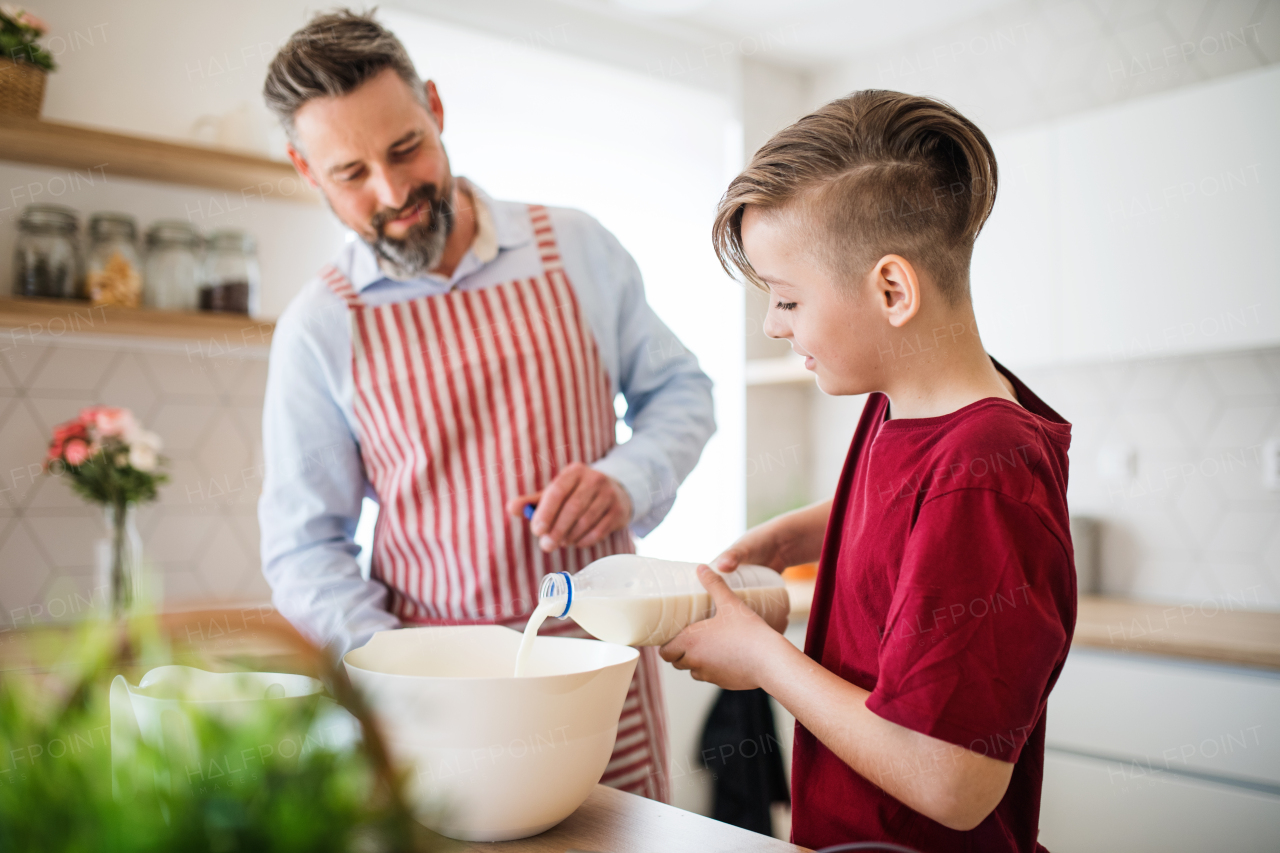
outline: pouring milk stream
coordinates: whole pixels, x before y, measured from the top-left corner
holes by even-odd
[[[537,631],[548,617],[571,618],[595,638],[623,645],[640,646],[665,644],[690,624],[714,616],[715,606],[696,574],[698,564],[655,559],[632,554],[617,554],[597,560],[574,575],[563,572],[547,575],[541,584],[540,600],[525,629],[516,662],[515,676],[528,675],[529,658]],[[763,566],[744,565],[722,576],[736,595],[766,620],[789,613],[789,599],[781,574]]]

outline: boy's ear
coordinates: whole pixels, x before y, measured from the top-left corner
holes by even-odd
[[[875,263],[871,271],[872,282],[882,314],[894,328],[901,328],[919,312],[921,305],[921,283],[912,265],[901,256],[891,254],[883,257]]]

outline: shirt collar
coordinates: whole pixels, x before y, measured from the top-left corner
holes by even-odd
[[[472,274],[497,258],[501,251],[517,248],[532,240],[532,228],[529,222],[526,205],[510,202],[496,201],[475,184],[460,175],[457,179],[473,202],[477,229],[472,245],[449,279],[429,272],[413,280],[451,287],[461,279]],[[358,292],[384,281],[394,281],[382,270],[372,249],[358,237],[354,242],[350,281]]]

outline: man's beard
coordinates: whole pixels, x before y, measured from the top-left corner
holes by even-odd
[[[447,240],[455,225],[455,212],[452,196],[453,184],[451,180],[448,189],[441,193],[435,184],[424,184],[413,191],[399,210],[380,210],[371,219],[371,226],[377,237],[373,242],[366,241],[378,257],[383,268],[391,277],[403,280],[419,277],[437,265],[443,256]],[[384,232],[384,227],[420,203],[429,209],[429,219],[411,224],[401,238],[388,237]]]

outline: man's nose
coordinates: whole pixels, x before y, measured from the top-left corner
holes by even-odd
[[[398,175],[395,170],[388,169],[384,166],[372,169],[371,183],[380,207],[384,209],[399,210],[404,206],[411,191],[411,182],[404,177]]]

